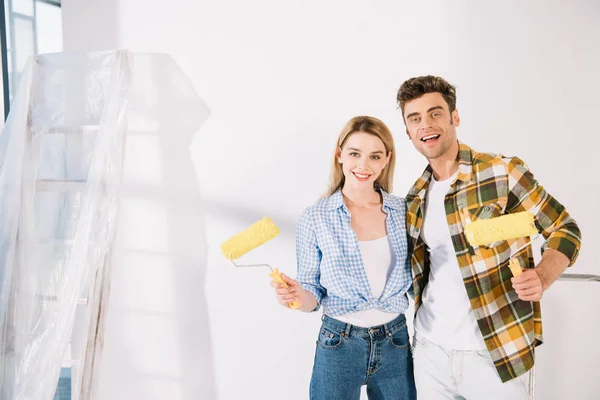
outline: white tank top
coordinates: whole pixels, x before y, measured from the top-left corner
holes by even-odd
[[[393,261],[388,236],[369,241],[358,241],[365,271],[374,297],[379,298],[383,291],[393,266]],[[335,317],[335,319],[360,327],[370,327],[384,324],[393,320],[398,317],[401,313],[389,313],[376,308],[365,310],[361,310],[356,312]]]
[[[483,338],[477,325],[462,277],[448,227],[444,205],[444,198],[449,191],[456,174],[444,181],[437,181],[432,177],[427,195],[423,226],[421,234],[429,252],[430,266],[429,279],[422,296],[422,304],[416,314],[415,329],[418,334],[434,343],[455,350],[482,350],[486,348]]]

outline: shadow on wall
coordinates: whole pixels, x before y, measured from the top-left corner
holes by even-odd
[[[200,191],[189,148],[192,138],[209,116],[208,106],[198,96],[190,81],[168,55],[139,54],[133,56],[133,83],[130,98],[130,109],[116,242],[113,257],[113,273],[110,302],[107,317],[104,352],[99,385],[99,399],[180,399],[217,398],[205,290],[207,255],[204,219]]]

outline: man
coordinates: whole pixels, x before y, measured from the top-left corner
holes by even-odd
[[[407,216],[416,312],[414,351],[416,384],[419,397],[427,400],[444,398],[459,399],[528,399],[529,371],[534,366],[534,348],[542,342],[542,327],[539,301],[544,291],[576,260],[581,245],[580,232],[575,222],[561,205],[540,186],[524,163],[519,158],[477,152],[466,145],[457,141],[456,132],[460,119],[456,106],[456,89],[441,77],[423,76],[406,80],[398,91],[397,100],[402,111],[407,133],[415,148],[427,158],[429,165],[407,194]],[[463,228],[470,222],[528,210],[534,217],[536,227],[545,238],[541,262],[535,267],[530,245],[514,255],[524,270],[520,276],[514,278],[508,265],[512,252],[529,242],[529,238],[497,242],[484,246],[471,246],[466,239]]]

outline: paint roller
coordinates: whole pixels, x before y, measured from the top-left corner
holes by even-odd
[[[282,277],[277,268],[273,269],[269,264],[238,264],[234,261],[247,253],[279,235],[280,230],[270,218],[265,217],[250,226],[250,227],[225,241],[221,245],[221,250],[224,256],[232,262],[237,267],[268,267],[271,271],[269,275],[273,281],[283,284],[287,287],[289,287]],[[291,309],[297,309],[302,305],[297,301],[287,303]]]
[[[509,214],[494,218],[485,220],[485,219],[475,221],[466,225],[464,231],[466,237],[469,243],[473,246],[489,245],[490,243],[533,236],[532,239],[538,235],[538,231],[534,223],[534,216],[530,213],[526,211],[518,213]],[[523,272],[517,259],[511,258],[530,243],[528,243],[512,253],[510,257],[509,266],[514,277],[518,276]]]

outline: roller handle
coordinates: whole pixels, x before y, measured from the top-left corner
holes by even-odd
[[[518,260],[515,258],[511,258],[509,261],[509,265],[508,265],[514,277],[517,277],[523,273],[523,271],[520,265]]]
[[[280,273],[276,267],[269,275],[272,279],[275,282],[280,283],[285,285],[285,287],[289,287],[289,286],[283,279]],[[291,309],[296,309],[300,307],[301,306],[300,302],[296,301],[295,301],[288,303],[288,304]]]

